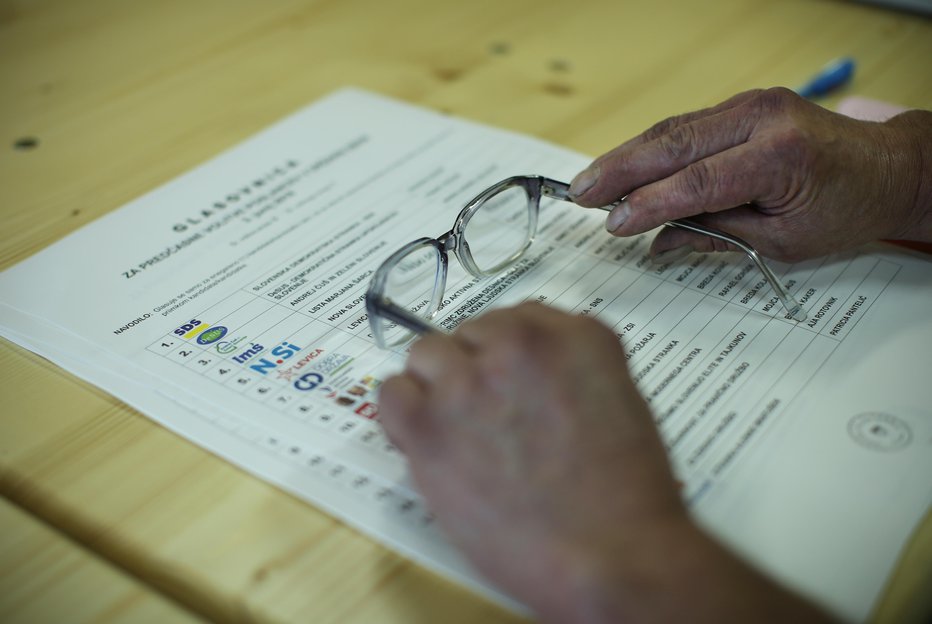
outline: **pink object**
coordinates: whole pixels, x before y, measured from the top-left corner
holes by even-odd
[[[882,122],[908,109],[901,106],[877,100],[856,96],[849,96],[840,101],[837,107],[837,112],[853,118],[868,121],[875,121]]]

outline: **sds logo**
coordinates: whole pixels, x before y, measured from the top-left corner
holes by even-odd
[[[193,334],[198,333],[205,328],[200,320],[196,319],[191,319],[191,320],[175,329],[173,333],[183,338],[190,338]]]
[[[196,337],[196,343],[204,347],[218,341],[228,333],[228,328],[221,325],[211,326],[195,318],[176,328],[172,333],[186,340],[189,340]]]
[[[274,360],[264,357],[260,358],[249,366],[250,369],[265,375],[270,371],[276,369],[278,365],[282,364],[296,354],[301,351],[301,347],[288,342],[283,341],[280,345],[274,347],[269,351],[269,355],[274,358]]]

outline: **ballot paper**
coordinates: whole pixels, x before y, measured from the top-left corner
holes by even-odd
[[[447,232],[462,206],[490,184],[512,175],[537,174],[567,181],[591,159],[556,145],[348,88],[318,101],[205,164],[90,224],[0,275],[0,332],[100,387],[186,438],[329,512],[408,556],[514,610],[524,608],[477,575],[447,540],[408,478],[404,457],[387,441],[378,423],[378,386],[404,364],[404,350],[379,350],[371,337],[363,299],[371,275],[385,258],[408,241]],[[537,237],[518,265],[491,279],[473,280],[453,263],[437,325],[451,331],[464,319],[492,308],[533,300],[596,318],[613,328],[624,350],[634,379],[650,405],[691,512],[708,530],[762,569],[846,618],[864,619],[877,598],[906,540],[932,502],[932,318],[932,261],[910,252],[880,245],[790,265],[772,262],[773,270],[809,312],[806,323],[791,320],[759,272],[739,254],[694,255],[674,264],[654,266],[647,253],[652,234],[616,239],[603,231],[604,212],[544,199]]]

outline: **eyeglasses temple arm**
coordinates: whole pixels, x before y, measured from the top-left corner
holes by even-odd
[[[786,310],[789,317],[799,322],[806,321],[808,317],[801,305],[789,292],[773,273],[754,248],[742,239],[715,229],[704,226],[688,219],[680,219],[667,222],[663,225],[687,230],[727,242],[742,250],[758,268],[777,295]],[[600,208],[609,212],[617,204],[613,204]]]
[[[756,250],[741,238],[699,224],[687,219],[681,219],[667,222],[664,225],[683,229],[701,234],[727,242],[742,250],[760,270],[779,298],[787,311],[788,316],[799,322],[806,321],[808,317],[802,307],[772,272]]]
[[[541,195],[548,197],[565,201],[571,202],[574,201],[570,198],[568,193],[570,185],[566,183],[544,177],[541,177]]]
[[[372,301],[367,301],[367,307],[371,306],[377,309],[379,315],[406,328],[419,335],[423,335],[440,331],[436,327],[424,319],[395,304],[390,300],[384,297],[380,298],[372,297]],[[370,308],[369,313],[373,312]]]
[[[777,295],[787,312],[788,316],[799,322],[807,320],[807,314],[796,300],[780,282],[753,247],[743,240],[715,229],[706,227],[688,219],[681,219],[667,222],[663,225],[684,229],[727,242],[742,250],[760,270]],[[541,195],[565,201],[574,201],[568,196],[569,184],[541,176]],[[610,211],[617,203],[602,207],[603,210]]]

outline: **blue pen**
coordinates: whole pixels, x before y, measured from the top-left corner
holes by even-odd
[[[802,97],[811,99],[823,96],[840,87],[850,80],[854,72],[855,64],[854,60],[848,56],[831,62],[825,66],[822,70],[805,84],[795,90]]]

